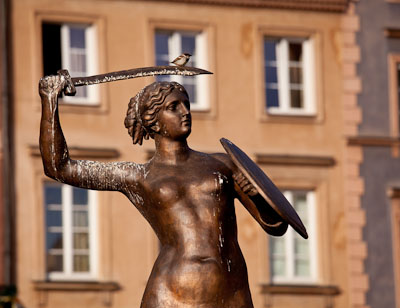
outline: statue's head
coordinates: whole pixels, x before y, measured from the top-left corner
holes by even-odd
[[[176,82],[155,82],[147,86],[137,93],[135,97],[131,98],[129,103],[126,117],[124,122],[125,126],[128,130],[129,134],[132,138],[134,144],[139,143],[141,146],[143,139],[154,138],[154,134],[161,133],[160,129],[159,112],[165,107],[165,103],[170,103],[167,97],[183,96],[189,105],[188,95],[183,86]],[[190,112],[189,114],[189,121],[190,119]]]

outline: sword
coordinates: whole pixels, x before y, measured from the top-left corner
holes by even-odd
[[[125,80],[134,78],[151,76],[160,75],[174,75],[193,76],[201,74],[212,74],[212,72],[205,70],[193,67],[173,66],[153,66],[155,67],[133,68],[135,69],[124,70],[102,74],[85,77],[75,77],[71,78],[68,70],[63,69],[56,72],[60,75],[64,76],[67,81],[67,85],[64,91],[65,95],[73,96],[76,92],[75,87],[98,84],[103,83],[116,81],[121,80]]]

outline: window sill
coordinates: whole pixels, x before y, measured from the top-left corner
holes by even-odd
[[[300,124],[312,124],[321,123],[322,119],[321,115],[314,113],[273,113],[265,111],[261,114],[260,119],[263,122],[276,123],[283,124],[281,123]]]
[[[33,284],[35,290],[40,291],[109,291],[109,292],[113,291],[117,291],[121,289],[119,284],[115,282],[98,282],[76,281],[67,281],[69,282],[64,281],[60,282],[56,281],[34,281]]]
[[[295,110],[285,110],[270,108],[266,109],[267,116],[286,116],[290,117],[294,116],[307,117],[312,117],[316,115],[316,113],[311,111],[301,110],[303,109]]]
[[[341,293],[340,289],[336,286],[307,285],[287,285],[265,284],[260,285],[262,288],[261,293],[271,295],[312,295],[331,296],[335,296]]]

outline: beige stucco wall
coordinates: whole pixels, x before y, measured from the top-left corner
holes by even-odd
[[[203,29],[207,31],[209,42],[209,69],[215,73],[210,78],[210,112],[194,113],[193,131],[188,143],[194,149],[207,152],[224,151],[218,142],[220,137],[231,139],[251,156],[256,154],[307,155],[332,157],[337,163],[331,167],[266,165],[262,166],[279,186],[285,188],[311,188],[317,191],[318,266],[321,285],[337,285],[343,293],[334,299],[335,307],[347,307],[347,281],[346,236],[344,223],[342,153],[344,141],[342,133],[341,76],[340,14],[300,11],[178,4],[146,1],[77,1],[19,0],[13,2],[13,32],[16,158],[18,282],[20,300],[27,307],[100,307],[106,303],[114,307],[139,307],[142,294],[157,251],[157,240],[145,221],[122,194],[105,192],[99,193],[99,281],[116,281],[123,288],[109,296],[108,292],[70,291],[39,292],[34,290],[34,281],[45,280],[43,213],[41,184],[44,178],[36,148],[38,142],[40,111],[40,103],[36,85],[41,75],[40,20],[44,18],[66,21],[90,21],[98,25],[99,71],[103,72],[154,65],[152,29],[158,25]],[[263,113],[262,68],[262,33],[302,33],[313,35],[316,43],[317,113],[316,117],[268,117]],[[117,149],[121,154],[118,160],[144,162],[153,145],[150,140],[142,147],[132,145],[123,124],[129,98],[154,79],[144,78],[101,85],[101,106],[89,108],[61,106],[61,120],[69,147],[102,148]],[[240,243],[248,265],[249,277],[255,307],[264,307],[264,299],[260,292],[260,283],[269,282],[268,271],[267,236],[246,211],[238,204],[237,211]],[[320,307],[326,300],[318,296],[284,297],[273,298],[273,307]]]

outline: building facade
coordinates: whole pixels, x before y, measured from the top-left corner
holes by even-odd
[[[365,303],[370,307],[400,307],[399,236],[399,187],[400,179],[399,142],[399,100],[400,78],[400,1],[361,1],[356,4],[356,13],[359,17],[360,28],[357,34],[357,43],[360,47],[361,55],[357,71],[362,83],[362,88],[358,95],[358,104],[362,111],[361,121],[354,136],[350,138],[348,144],[360,154],[359,169],[364,185],[361,203],[366,215],[363,237],[367,244],[365,264],[366,275],[369,279],[369,290],[366,295]]]
[[[20,302],[26,307],[138,307],[153,263],[158,253],[158,240],[139,212],[120,193],[86,191],[55,183],[44,176],[38,145],[39,126],[41,109],[37,86],[39,78],[46,74],[54,74],[61,67],[68,68],[72,76],[91,75],[130,68],[165,64],[184,51],[193,54],[190,64],[213,71],[213,76],[177,79],[190,93],[194,127],[188,143],[194,149],[208,153],[223,152],[218,138],[227,137],[250,155],[267,173],[296,208],[308,228],[309,240],[302,240],[290,229],[284,238],[270,238],[240,204],[236,204],[240,244],[247,263],[254,307],[363,307],[368,286],[363,267],[365,248],[361,235],[364,213],[359,203],[363,188],[358,171],[360,156],[358,147],[349,146],[346,137],[352,137],[361,117],[355,100],[360,88],[355,68],[360,56],[354,37],[359,25],[353,6],[344,1],[225,1],[104,1],[92,0],[78,1],[20,0],[12,2],[16,209],[17,225],[17,279]],[[60,118],[72,158],[105,161],[131,161],[143,163],[154,153],[153,142],[149,141],[142,146],[134,146],[123,125],[129,99],[155,78],[142,78],[81,88],[75,97],[61,97]]]

